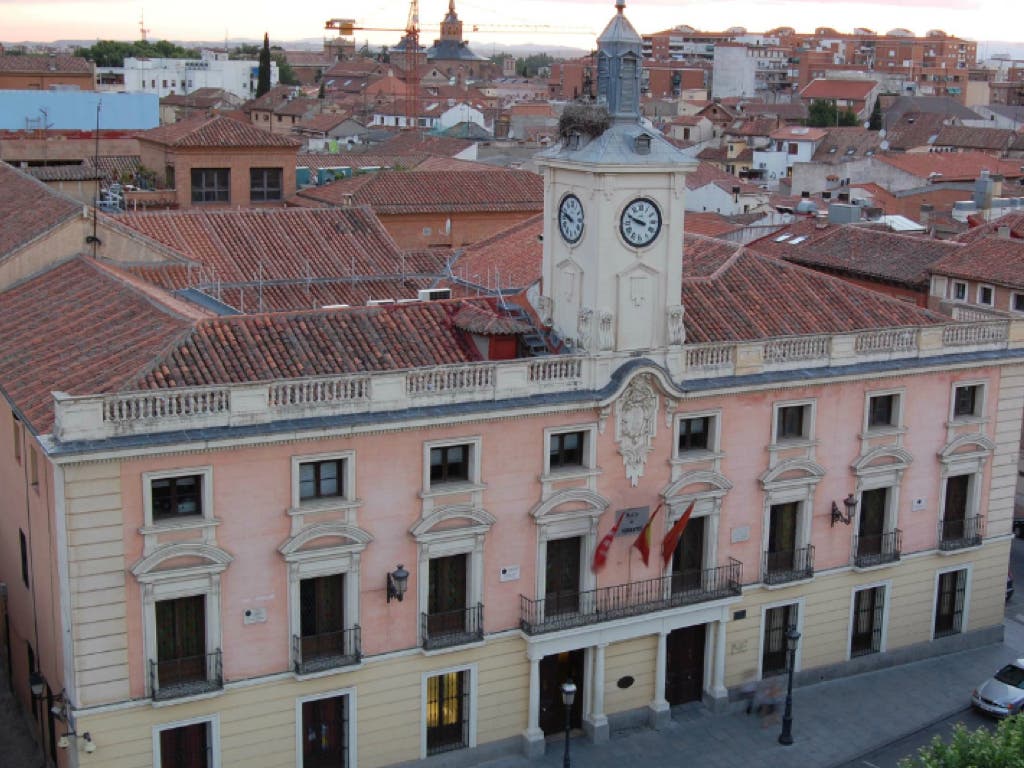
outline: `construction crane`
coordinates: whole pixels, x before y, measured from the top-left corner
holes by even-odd
[[[405,108],[406,128],[418,128],[419,120],[418,107],[419,86],[418,55],[420,51],[419,38],[419,7],[418,0],[411,0],[405,29],[357,26],[354,19],[329,19],[325,24],[325,30],[336,30],[340,36],[351,36],[356,31],[378,31],[403,32],[405,80],[406,88]]]

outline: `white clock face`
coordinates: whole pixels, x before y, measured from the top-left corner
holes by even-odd
[[[559,232],[565,241],[570,244],[578,242],[582,235],[584,224],[584,213],[582,205],[578,197],[572,194],[563,197],[559,206],[558,217]]]
[[[659,234],[662,222],[660,210],[655,202],[647,198],[637,198],[629,203],[623,211],[620,221],[620,231],[625,241],[636,247],[643,247],[654,241]]]

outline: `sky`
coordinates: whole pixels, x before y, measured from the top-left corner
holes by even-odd
[[[0,0],[0,39],[5,42],[103,39],[140,40],[140,18],[144,18],[149,40],[212,40],[244,38],[259,39],[268,31],[272,42],[324,38],[324,22],[330,18],[353,18],[361,27],[404,28],[410,7],[407,2],[372,3],[368,6],[336,0],[304,0],[294,3],[283,0],[181,0],[144,3],[139,0]],[[626,15],[642,35],[682,24],[714,32],[741,25],[753,33],[787,25],[806,33],[819,26],[830,26],[841,32],[852,32],[854,27],[866,27],[880,33],[902,26],[920,36],[933,28],[973,40],[1024,41],[1024,4],[1014,0],[717,0],[627,0]],[[589,50],[614,11],[614,0],[520,0],[508,6],[493,0],[456,0],[456,10],[464,25],[464,37],[479,54],[488,55],[500,49],[501,43],[570,46]],[[447,10],[447,0],[420,0],[421,39],[429,44],[438,34],[438,25]],[[376,45],[396,43],[400,32],[359,31],[356,39]],[[979,57],[999,51],[979,50]]]

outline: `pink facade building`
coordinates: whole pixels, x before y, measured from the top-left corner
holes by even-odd
[[[125,222],[105,222],[95,256],[78,253],[91,222],[33,183],[34,216],[18,218],[19,235],[0,242],[0,417],[8,437],[0,444],[0,579],[5,585],[6,657],[21,704],[36,713],[42,750],[58,766],[197,768],[302,766],[469,765],[516,750],[536,756],[564,725],[560,686],[570,678],[578,688],[570,724],[600,742],[624,725],[665,726],[678,703],[724,708],[745,681],[786,671],[785,634],[793,626],[801,633],[795,668],[798,684],[999,640],[1024,389],[1024,322],[1010,317],[963,322],[728,243],[683,234],[685,179],[693,165],[639,121],[640,41],[620,6],[599,41],[596,86],[608,120],[581,120],[541,157],[545,195],[537,284],[520,276],[533,311],[517,314],[504,296],[242,314],[157,285],[135,269],[139,245],[122,237]],[[539,333],[547,354],[527,354]],[[636,542],[650,531],[648,562]]]

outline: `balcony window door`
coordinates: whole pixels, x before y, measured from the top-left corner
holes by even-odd
[[[795,626],[797,622],[797,604],[776,607],[766,610],[762,658],[762,678],[782,673],[787,670],[787,651],[786,632],[790,626]]]
[[[582,537],[549,540],[547,544],[546,557],[545,612],[548,616],[578,612],[580,601],[580,570],[582,543]]]
[[[427,630],[430,635],[441,635],[466,631],[467,589],[467,554],[457,554],[445,557],[432,558],[429,562],[429,584]]]
[[[767,568],[769,572],[794,570],[795,564],[796,535],[799,501],[771,505],[769,523]]]
[[[878,488],[864,491],[861,495],[860,516],[858,534],[857,556],[862,557],[882,554],[883,546],[883,536],[885,532],[885,521],[889,488]]]
[[[943,511],[943,540],[964,538],[971,476],[967,475],[959,475],[946,478],[945,501]]]
[[[936,605],[934,633],[935,638],[962,632],[962,626],[966,588],[967,570],[958,570],[943,573],[939,575]]]
[[[671,580],[673,594],[699,589],[702,583],[702,574],[704,555],[704,530],[706,517],[698,517],[690,519],[676,547],[673,558]]]
[[[884,613],[884,587],[875,587],[861,590],[855,593],[854,600],[853,621],[851,633],[851,657],[878,652],[881,648],[881,636]]]
[[[344,616],[345,612],[344,599],[344,573],[315,578],[305,579],[300,582],[300,627],[302,660],[306,661],[311,659],[334,655],[344,655]]]
[[[174,684],[206,680],[206,642],[205,595],[197,595],[169,600],[158,601],[155,606],[157,643],[158,681],[161,688]]]
[[[434,676],[427,679],[427,695],[426,732],[427,754],[432,755],[469,746],[469,707],[468,702],[469,690],[468,671],[456,671]]]

